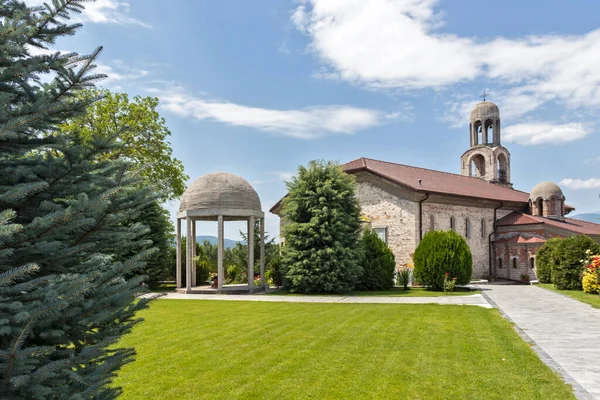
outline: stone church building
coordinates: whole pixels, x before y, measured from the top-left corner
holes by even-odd
[[[426,232],[433,230],[454,230],[462,235],[470,246],[473,258],[473,279],[495,277],[518,280],[524,275],[535,280],[535,254],[548,238],[585,234],[600,242],[600,225],[564,217],[575,208],[565,204],[565,198],[559,186],[550,182],[540,183],[529,193],[513,189],[511,181],[510,153],[501,143],[501,120],[498,106],[486,100],[476,105],[471,113],[469,129],[471,147],[461,156],[461,175],[365,158],[361,158],[342,165],[344,171],[355,176],[357,184],[357,194],[363,215],[395,254],[397,268],[411,262],[411,255]],[[279,215],[281,210],[281,200],[270,209],[272,213]]]

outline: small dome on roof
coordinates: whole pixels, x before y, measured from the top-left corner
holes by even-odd
[[[487,117],[500,118],[500,114],[498,106],[494,103],[489,101],[484,101],[477,104],[472,110],[470,119],[473,121],[475,120],[487,118]]]
[[[194,181],[186,190],[181,198],[179,212],[195,210],[217,210],[227,209],[250,210],[262,212],[259,196],[253,188],[246,180],[239,176],[233,174],[222,172],[215,172],[203,176]]]
[[[546,200],[548,200],[553,197],[559,199],[565,199],[562,191],[558,185],[552,182],[542,182],[535,186],[532,190],[530,194],[530,198],[533,202],[539,198]]]

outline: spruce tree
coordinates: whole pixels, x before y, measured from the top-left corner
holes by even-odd
[[[52,135],[57,125],[83,112],[94,99],[78,100],[77,91],[91,86],[103,76],[93,74],[94,62],[101,49],[87,56],[45,52],[32,56],[31,48],[48,48],[60,37],[74,34],[80,25],[67,23],[69,14],[82,11],[81,0],[54,0],[52,4],[40,7],[29,7],[18,1],[0,0],[0,393],[3,398],[22,399],[62,399],[115,398],[120,389],[107,386],[114,374],[123,364],[132,360],[134,349],[114,348],[116,341],[136,323],[135,312],[146,306],[148,299],[133,300],[143,292],[142,277],[123,278],[144,265],[143,259],[152,252],[143,236],[148,230],[143,224],[127,224],[138,216],[139,211],[155,199],[149,188],[141,187],[139,177],[131,173],[130,164],[117,160],[97,161],[97,154],[114,150],[106,141],[86,142],[76,135]],[[123,258],[137,249],[143,249],[130,258]]]
[[[283,216],[285,223],[283,233],[285,241],[282,251],[282,267],[284,275],[284,283],[291,291],[304,293],[317,292],[339,292],[353,289],[361,273],[358,257],[357,243],[360,229],[360,209],[355,193],[355,185],[353,177],[344,173],[338,164],[332,162],[310,161],[308,168],[300,166],[297,175],[288,182],[288,194],[283,201]]]

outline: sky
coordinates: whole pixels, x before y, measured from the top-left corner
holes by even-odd
[[[190,182],[209,172],[224,171],[242,176],[256,188],[267,216],[265,229],[273,238],[279,235],[278,217],[267,212],[286,192],[285,181],[295,174],[297,167],[317,158],[345,163],[361,156],[460,174],[460,155],[469,148],[469,114],[485,89],[491,95],[487,98],[499,105],[502,121],[502,143],[511,153],[511,176],[515,189],[528,191],[541,181],[558,182],[575,214],[600,211],[600,124],[597,118],[600,105],[600,7],[598,0],[489,1],[475,0],[196,0],[97,0],[75,19],[85,24],[75,36],[59,40],[54,48],[87,54],[103,45],[96,71],[109,75],[100,85],[113,91],[160,98],[160,111],[173,135],[169,138],[176,158],[182,160]],[[225,237],[239,239],[240,224],[227,223]],[[203,223],[197,234],[215,235],[217,223]],[[178,201],[166,204],[174,219]],[[26,0],[33,5],[43,0]]]

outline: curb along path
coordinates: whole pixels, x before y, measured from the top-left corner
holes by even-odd
[[[368,296],[305,296],[301,295],[293,296],[263,295],[265,294],[243,295],[187,294],[174,293],[169,293],[160,299],[211,300],[234,301],[252,301],[275,302],[310,303],[361,303],[384,304],[437,304],[460,305],[474,305],[489,308],[493,308],[481,294],[477,294],[462,296],[419,297]]]

